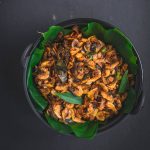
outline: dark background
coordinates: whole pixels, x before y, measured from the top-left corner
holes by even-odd
[[[0,150],[6,150],[12,149],[15,150],[56,150],[60,149],[65,150],[71,150],[75,149],[80,150],[121,150],[139,150],[143,149],[146,150],[150,149],[150,94],[149,90],[150,82],[150,0],[59,0],[0,0],[0,109],[1,113],[0,122]],[[38,36],[37,31],[45,31],[51,25],[72,18],[77,18],[79,17],[91,17],[109,22],[117,26],[128,35],[133,42],[139,53],[143,63],[145,83],[144,84],[144,89],[146,96],[144,109],[138,115],[131,115],[125,120],[111,130],[102,134],[101,134],[91,141],[77,139],[73,137],[60,135],[47,127],[39,120],[31,109],[27,101],[23,90],[22,79],[22,67],[20,61],[21,56],[26,46],[36,40]]]

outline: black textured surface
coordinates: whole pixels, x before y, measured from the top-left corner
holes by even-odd
[[[75,149],[82,150],[100,150],[98,149],[107,150],[128,150],[132,150],[134,149],[139,150],[143,149],[145,150],[150,149],[149,141],[150,137],[150,116],[149,118],[150,110],[150,97],[149,88],[150,82],[149,78],[150,74],[149,64],[150,52],[149,48],[150,46],[150,1],[148,0],[92,0],[94,1],[86,0],[87,1],[79,0],[25,0],[0,0],[0,99],[1,103],[0,139],[0,149],[31,150],[31,149],[42,150],[49,150],[67,149],[71,150]],[[46,127],[34,114],[26,100],[22,84],[22,70],[20,60],[22,54],[26,46],[36,40],[38,36],[36,32],[39,31],[45,31],[49,25],[65,20],[73,18],[78,18],[81,17],[91,17],[104,20],[117,26],[128,35],[133,42],[139,53],[143,63],[145,83],[144,84],[144,88],[146,95],[145,107],[138,115],[131,115],[125,120],[111,130],[98,136],[93,141],[88,141],[74,138],[74,137],[60,135]]]

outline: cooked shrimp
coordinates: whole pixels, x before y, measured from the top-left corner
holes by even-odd
[[[53,107],[54,114],[59,118],[62,118],[61,113],[61,108],[62,108],[60,104],[54,104]]]
[[[107,93],[103,91],[101,91],[101,93],[102,97],[111,102],[115,101],[114,100],[112,96]]]

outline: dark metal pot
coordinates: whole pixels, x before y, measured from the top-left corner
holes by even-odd
[[[121,113],[116,116],[108,121],[108,123],[102,126],[98,131],[100,133],[109,129],[120,122],[128,116],[137,114],[141,109],[143,106],[144,102],[143,85],[143,70],[141,61],[137,51],[133,45],[133,49],[134,53],[138,59],[137,61],[138,67],[138,71],[136,76],[135,89],[138,94],[137,101],[134,107],[134,108],[130,114],[125,114]],[[30,56],[32,51],[36,48],[40,41],[40,39],[38,39],[35,43],[28,45],[23,54],[22,59],[22,63],[24,71],[23,76],[23,81],[25,93],[28,101],[31,107],[38,117],[47,125],[48,125],[46,121],[44,119],[42,115],[42,111],[41,113],[36,111],[34,102],[30,99],[32,99],[29,94],[28,92],[26,79],[27,67],[29,59]],[[106,22],[100,20],[89,18],[77,18],[79,19],[74,19],[65,21],[57,24],[63,27],[70,27],[76,24],[77,25],[85,25],[90,22],[96,22],[101,24],[105,27],[108,28],[113,28],[114,26]]]

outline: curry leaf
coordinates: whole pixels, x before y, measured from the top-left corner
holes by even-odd
[[[61,93],[57,92],[55,93],[56,95],[57,96],[67,102],[75,104],[82,104],[82,100],[83,101],[81,97],[73,95],[73,94],[69,92]]]
[[[59,132],[60,133],[67,134],[72,132],[71,128],[67,125],[63,123],[62,123],[48,115],[49,114],[45,113],[45,118],[50,126],[51,127],[55,130]]]
[[[132,88],[130,88],[128,92],[128,94],[127,98],[124,103],[123,110],[124,113],[130,113],[132,111],[136,101],[137,96],[136,98],[136,93],[134,89]]]
[[[124,93],[126,90],[128,82],[128,70],[126,70],[121,80],[121,82],[119,88],[119,93]]]
[[[97,131],[99,123],[97,122],[92,122],[94,121],[90,122],[92,121],[87,122],[89,121],[85,122],[84,124],[80,124],[76,123],[70,125],[71,128],[73,132],[77,137],[89,139],[93,139]]]

